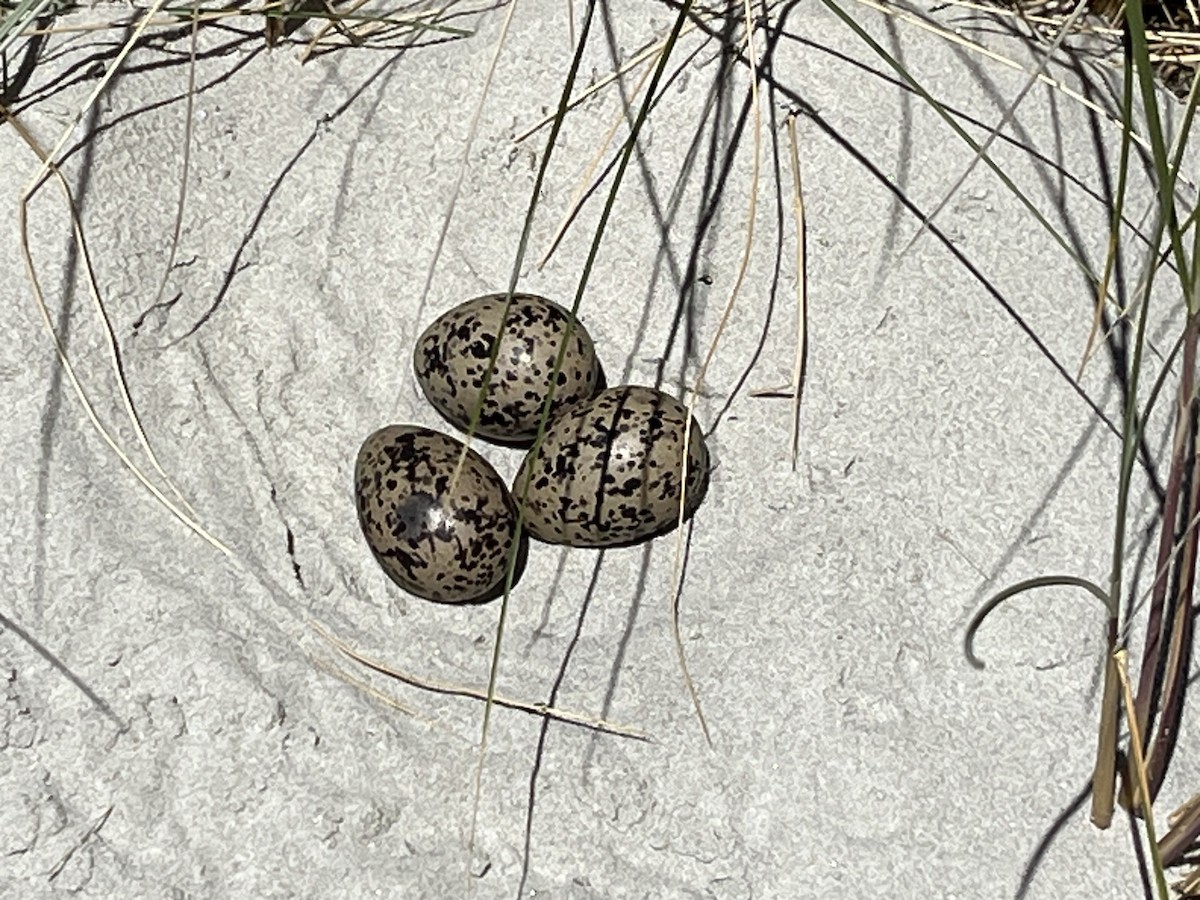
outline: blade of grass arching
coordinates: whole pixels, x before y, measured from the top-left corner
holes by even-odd
[[[526,255],[533,222],[544,179],[567,111],[567,107],[580,67],[594,17],[596,0],[589,0],[575,52],[561,90],[557,110],[530,196],[510,276],[502,322],[506,319]],[[515,541],[507,562],[504,589],[499,610],[489,671],[478,758],[474,777],[472,810],[468,842],[468,855],[473,854],[492,709],[494,704],[504,634],[519,549]],[[555,382],[568,344],[579,304],[581,293],[576,297],[566,335],[556,359],[554,374],[550,380],[551,388],[544,403],[537,436],[529,453],[536,453],[543,439]],[[468,439],[477,425],[490,378],[495,366],[500,344],[495,341],[480,389],[480,398],[473,413]],[[516,532],[522,534],[524,515],[524,496],[518,504]],[[468,896],[474,884],[468,863]],[[636,139],[636,128],[630,139]]]
[[[1092,781],[1093,800],[1091,819],[1099,828],[1107,828],[1111,825],[1116,784],[1116,768],[1119,713],[1119,683],[1112,651],[1115,645],[1117,628],[1117,609],[1113,598],[1095,583],[1077,576],[1037,576],[1015,584],[993,596],[974,615],[964,633],[963,652],[969,663],[977,669],[984,669],[984,664],[974,651],[974,639],[981,625],[992,612],[1008,599],[1032,589],[1053,586],[1069,586],[1083,588],[1103,603],[1107,611],[1104,690],[1102,699],[1097,758]]]
[[[1106,661],[1097,754],[1092,781],[1093,798],[1091,820],[1098,828],[1106,829],[1111,825],[1116,785],[1116,770],[1119,711],[1119,684],[1113,656],[1117,639],[1118,609],[1116,599],[1092,581],[1072,575],[1053,575],[1027,579],[999,592],[980,607],[969,623],[964,634],[963,653],[973,668],[984,669],[984,664],[974,652],[974,639],[980,627],[992,612],[1009,599],[1032,589],[1051,586],[1069,586],[1083,588],[1101,601],[1107,609],[1105,657]]]
[[[978,163],[1013,117],[1017,109],[1032,88],[1039,83],[1040,77],[1058,51],[1074,23],[1087,11],[1090,0],[1079,0],[1075,8],[1059,29],[1058,35],[1044,54],[1020,91],[1006,109],[1000,121],[989,133],[967,166],[941,200],[925,218],[919,228],[897,256],[903,257],[927,231],[929,225],[958,192]]]
[[[468,129],[456,178],[429,265],[417,306],[418,311],[423,309],[436,271],[469,164],[470,155],[478,130],[484,105],[487,99],[498,62],[507,39],[513,17],[518,6],[517,0],[512,0],[502,23],[489,66]],[[480,392],[481,401],[486,391],[486,381]],[[488,373],[494,365],[494,358]]]
[[[432,693],[487,702],[486,690],[420,677],[393,667],[358,651],[337,637],[325,625],[310,619],[309,627],[342,654],[362,666],[408,686]],[[597,717],[585,715],[539,703],[516,700],[496,694],[492,699],[494,705],[540,717],[548,718],[596,731],[648,742],[649,737],[642,731]]]
[[[986,601],[972,617],[964,633],[963,652],[972,667],[982,670],[986,666],[974,651],[974,640],[979,629],[987,618],[1002,604],[1014,597],[1034,589],[1060,586],[1081,588],[1091,594],[1105,606],[1111,620],[1116,618],[1116,608],[1110,595],[1094,582],[1074,575],[1039,576],[1021,581],[999,592]]]
[[[1127,716],[1130,722],[1132,761],[1143,801],[1141,805],[1145,811],[1145,825],[1158,892],[1160,900],[1170,900],[1170,895],[1166,884],[1163,863],[1158,844],[1151,804],[1144,799],[1149,796],[1145,762],[1142,752],[1142,739],[1133,714],[1133,696],[1127,672],[1127,653],[1123,648],[1112,653],[1112,659],[1121,684],[1122,694]]]
[[[1087,263],[1052,225],[1029,198],[966,130],[907,70],[834,0],[821,0],[824,4],[856,34],[867,46],[890,66],[950,127],[979,157],[996,175],[1088,279],[1093,286],[1098,286],[1100,280]]]
[[[179,507],[162,493],[120,447],[99,418],[54,328],[36,272],[29,243],[28,214],[30,201],[50,177],[55,177],[64,192],[75,238],[85,262],[90,292],[99,310],[127,412],[160,474],[178,495],[177,490],[158,464],[141,428],[120,365],[114,332],[98,292],[94,271],[78,212],[65,178],[54,161],[72,134],[76,125],[106,87],[157,13],[163,1],[158,0],[142,16],[138,24],[72,121],[64,130],[51,152],[44,151],[18,120],[0,104],[0,112],[41,160],[41,167],[23,191],[18,208],[18,221],[22,252],[35,301],[64,370],[93,427],[122,463],[165,508],[200,537],[226,555],[231,555],[229,548],[211,534],[186,510]]]
[[[807,370],[808,348],[807,338],[808,326],[808,290],[806,248],[806,225],[798,150],[796,117],[793,113],[787,118],[793,186],[793,205],[796,233],[797,322],[796,347],[792,374],[791,467],[793,472],[797,471],[799,440],[800,413]]]

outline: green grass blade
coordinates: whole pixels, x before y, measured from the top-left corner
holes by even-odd
[[[1141,0],[1130,0],[1126,4],[1127,31],[1132,59],[1137,78],[1151,149],[1159,206],[1159,213],[1165,220],[1178,273],[1185,294],[1192,284],[1188,259],[1183,251],[1181,230],[1175,213],[1175,189],[1179,165],[1169,163],[1153,68],[1150,60]],[[1186,139],[1181,137],[1176,157],[1177,161],[1186,144]]]
[[[0,20],[0,54],[2,54],[20,37],[26,26],[42,16],[46,9],[53,4],[56,0],[22,0],[6,15]]]

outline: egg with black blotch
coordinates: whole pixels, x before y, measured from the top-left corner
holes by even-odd
[[[680,522],[680,493],[686,483],[685,520],[699,507],[708,487],[709,453],[698,423],[676,399],[654,388],[627,385],[606,389],[591,399],[568,408],[549,424],[542,443],[529,451],[513,484],[512,495],[524,514],[524,525],[531,536],[546,542],[581,547],[607,547],[631,544],[673,529]],[[684,437],[690,428],[685,468],[684,463]]]
[[[484,602],[502,594],[508,562],[516,544],[518,557],[514,583],[525,561],[525,543],[518,534],[516,507],[503,479],[482,456],[447,434],[414,425],[389,425],[371,434],[360,447],[355,466],[354,493],[361,530],[377,562],[395,583],[413,595],[436,602],[456,604]]]
[[[550,416],[575,403],[591,398],[602,386],[603,374],[591,337],[577,318],[567,341],[567,331],[572,319],[571,312],[553,301],[529,293],[514,293],[506,315],[504,292],[472,298],[442,314],[419,336],[414,353],[414,372],[424,395],[446,420],[463,431],[467,431],[483,390],[493,351],[496,364],[489,377],[475,434],[491,441],[527,445],[536,436],[545,400],[554,385]],[[554,378],[555,361],[566,340],[562,366]]]

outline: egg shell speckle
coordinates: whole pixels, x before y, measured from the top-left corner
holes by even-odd
[[[637,386],[619,386],[602,391],[593,399],[568,408],[548,426],[542,445],[528,453],[513,484],[513,498],[524,507],[524,524],[530,535],[543,541],[580,547],[602,547],[626,544],[669,530],[678,524],[685,427],[690,427],[687,467],[687,505],[683,518],[691,517],[702,500],[708,484],[709,456],[700,427],[677,400],[658,390]]]
[[[532,294],[515,293],[508,315],[504,317],[505,293],[484,295],[460,304],[437,318],[418,339],[414,354],[414,371],[427,400],[453,425],[466,432],[479,399],[497,335],[500,345],[475,434],[490,440],[512,443],[529,443],[536,435],[544,401],[550,390],[555,361],[572,317],[569,311],[554,302]],[[603,376],[590,335],[576,319],[554,390],[551,417],[560,409],[595,395]]]
[[[431,429],[407,425],[389,425],[370,435],[359,449],[355,470],[355,497],[361,529],[376,560],[395,583],[418,597],[442,603],[470,603],[491,599],[501,587],[516,536],[516,507],[503,479],[475,450],[468,450],[456,482],[451,482],[465,445],[458,440]]]

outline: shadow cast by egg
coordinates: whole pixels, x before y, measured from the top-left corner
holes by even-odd
[[[482,606],[502,597],[505,591],[505,577],[503,576],[495,586],[477,597],[464,599],[444,599],[417,594],[409,588],[398,578],[391,573],[395,560],[377,552],[372,548],[372,555],[394,584],[406,593],[419,599],[444,606]],[[515,590],[525,571],[528,559],[530,542],[528,534],[522,529],[516,544],[516,556],[510,590]]]

